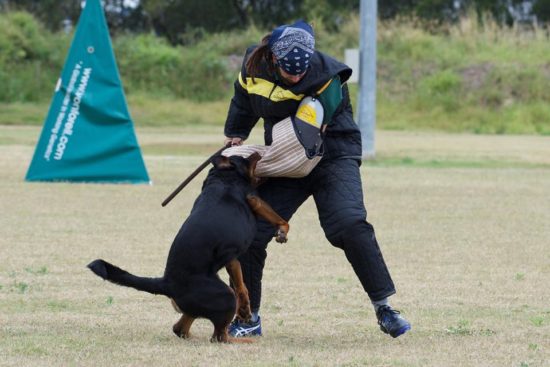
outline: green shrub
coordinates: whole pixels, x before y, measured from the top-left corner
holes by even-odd
[[[165,40],[157,38],[152,35],[140,35],[136,36],[122,36],[115,39],[113,44],[120,72],[127,92],[130,93],[141,90],[146,90],[160,94],[172,94],[171,85],[176,82],[172,76],[176,74],[180,60],[180,54],[177,49],[170,46]]]
[[[215,100],[225,95],[230,83],[226,66],[221,55],[204,47],[172,47],[167,42],[152,35],[140,35],[138,36],[126,36],[117,38],[114,43],[119,67],[127,92],[146,91],[155,95],[166,95],[200,101]]]
[[[3,62],[19,62],[25,60],[39,59],[47,56],[48,50],[47,43],[43,27],[28,13],[20,12],[8,13],[0,17],[0,29],[3,29],[0,33],[0,50],[1,48],[0,59]]]
[[[28,13],[20,12],[0,14],[0,39],[0,86],[0,101],[36,101],[50,97],[60,72],[67,49],[69,38],[59,34],[52,34],[46,31],[43,26]]]
[[[243,56],[246,49],[251,45],[259,43],[263,37],[267,34],[267,30],[261,30],[253,25],[244,30],[239,30],[223,33],[218,33],[206,35],[202,40],[192,47],[205,51],[206,50],[214,51],[220,55],[234,55]]]
[[[421,80],[418,86],[416,96],[416,102],[419,109],[430,109],[435,107],[442,108],[445,112],[452,113],[457,111],[462,106],[461,85],[461,79],[456,73],[451,70],[444,70],[435,73]]]

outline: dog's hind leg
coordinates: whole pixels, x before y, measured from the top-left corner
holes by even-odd
[[[225,321],[217,323],[214,323],[214,332],[210,340],[212,342],[221,342],[225,343],[229,342],[228,327],[233,318],[234,314],[234,310],[233,310],[226,313]]]
[[[180,319],[177,323],[173,325],[173,332],[179,337],[186,339],[190,337],[190,328],[195,319],[187,314],[183,313],[183,314]]]
[[[243,321],[249,321],[252,315],[251,314],[250,303],[247,289],[245,284],[243,280],[242,270],[239,262],[237,259],[233,259],[226,265],[226,269],[230,277],[231,282],[235,290],[237,302],[237,318]]]

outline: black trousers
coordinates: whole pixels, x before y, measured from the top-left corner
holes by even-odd
[[[329,242],[334,246],[342,249],[368,295],[372,301],[380,300],[395,293],[395,288],[377,242],[373,226],[366,221],[367,214],[363,201],[363,195],[358,161],[353,159],[333,159],[322,161],[306,178],[271,178],[257,189],[261,198],[270,204],[279,215],[288,221],[306,199],[312,194],[318,211],[320,223]],[[252,311],[258,311],[260,307],[262,274],[267,254],[267,245],[273,237],[276,230],[273,225],[259,218],[257,231],[254,241],[246,253],[239,258],[242,268],[244,280],[249,292]]]

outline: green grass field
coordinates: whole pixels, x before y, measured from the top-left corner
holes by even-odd
[[[327,243],[319,226],[313,201],[308,201],[293,218],[287,245],[271,244],[264,277],[262,318],[265,335],[252,345],[219,345],[208,342],[212,330],[207,320],[196,321],[191,340],[181,340],[172,335],[171,326],[178,318],[167,299],[103,282],[85,267],[88,262],[100,256],[138,275],[161,276],[168,248],[198,193],[204,172],[165,208],[159,204],[209,154],[222,144],[221,127],[193,126],[186,128],[138,128],[137,133],[153,185],[74,184],[25,183],[24,178],[41,128],[34,126],[0,126],[0,366],[463,366],[550,366],[550,136],[498,136],[377,131],[377,159],[363,163],[362,170],[367,209],[399,293],[391,301],[412,322],[413,331],[395,340],[380,332],[370,303],[342,252]]]

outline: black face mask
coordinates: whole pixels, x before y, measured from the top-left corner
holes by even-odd
[[[296,82],[293,82],[286,79],[280,72],[280,67],[277,61],[275,64],[275,78],[278,83],[280,82],[286,86],[293,86],[301,82],[307,73],[309,69],[309,66],[306,70],[301,76],[300,80]]]

